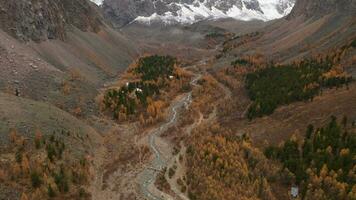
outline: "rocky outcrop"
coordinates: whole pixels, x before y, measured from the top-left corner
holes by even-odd
[[[21,40],[28,41],[28,40],[41,41],[49,39],[60,39],[64,40],[66,36],[66,28],[73,26],[83,31],[92,31],[96,32],[100,29],[101,21],[97,12],[87,0],[40,0],[42,1],[34,0],[0,0],[0,28],[11,35]]]
[[[155,12],[155,9],[152,1],[150,0],[106,0],[105,2],[104,0],[102,7],[103,7],[104,15],[107,18],[111,21],[112,21],[115,26],[119,27],[126,24],[130,23],[133,20],[138,16],[148,16]],[[160,4],[158,4],[158,6],[159,10],[163,10],[164,5]]]

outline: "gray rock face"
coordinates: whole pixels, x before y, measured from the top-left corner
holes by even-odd
[[[155,12],[155,8],[152,0],[106,0],[105,2],[104,0],[102,7],[103,7],[104,15],[114,22],[114,25],[123,25],[127,24],[133,20],[138,16],[148,16]],[[160,8],[165,5],[158,5],[161,11],[165,8]]]
[[[48,39],[65,39],[66,35],[66,28],[70,25],[74,26],[84,31],[98,31],[101,24],[101,20],[97,12],[87,0],[0,0],[0,28],[11,35],[21,40],[27,41],[28,40],[40,41]]]
[[[244,3],[247,9],[251,10],[255,10],[260,12],[263,13],[262,8],[261,10],[260,3],[256,0],[251,0],[247,1],[244,1]]]
[[[202,3],[209,9],[218,9],[220,12],[225,13],[235,7],[241,10],[243,8],[263,14],[265,14],[261,7],[261,3],[264,0],[104,0],[102,7],[104,12],[104,16],[113,22],[116,27],[120,27],[127,24],[131,22],[139,16],[148,17],[155,13],[162,15],[167,12],[170,12],[173,16],[177,16],[182,9],[182,5],[187,7],[185,8],[190,9],[186,6],[197,6]],[[276,4],[276,8],[280,14],[283,14],[290,5],[295,3],[295,0],[275,0]]]

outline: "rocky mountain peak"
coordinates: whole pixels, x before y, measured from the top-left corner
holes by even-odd
[[[294,6],[295,0],[104,0],[102,6],[106,17],[112,20],[116,26],[120,27],[133,21],[137,21],[145,23],[150,23],[154,21],[161,21],[165,23],[193,23],[202,19],[223,18],[233,18],[246,21],[256,19],[266,21],[282,17],[288,14]]]

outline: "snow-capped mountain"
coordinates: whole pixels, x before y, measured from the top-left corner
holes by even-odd
[[[174,23],[193,23],[205,19],[232,18],[246,21],[256,19],[266,21],[280,18],[290,13],[295,3],[295,0],[104,0],[103,6],[106,16],[114,20],[118,26],[121,26],[129,23],[135,21],[149,24],[153,22],[160,21],[171,24]]]

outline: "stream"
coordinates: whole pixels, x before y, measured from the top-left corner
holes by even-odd
[[[159,137],[173,125],[175,124],[179,115],[179,109],[184,108],[182,107],[188,108],[192,101],[192,92],[190,92],[185,94],[177,101],[170,107],[170,116],[168,121],[161,125],[157,128],[150,132],[148,138],[149,143],[149,147],[151,151],[154,155],[154,159],[145,168],[138,176],[139,188],[142,196],[148,200],[165,200],[174,199],[167,194],[163,192],[156,189],[160,194],[160,196],[158,196],[150,190],[155,188],[154,183],[159,172],[167,166],[168,160],[165,159],[163,155],[160,151],[156,144],[156,139]],[[201,75],[197,75],[190,83],[192,86],[196,86],[197,81],[201,78]]]

